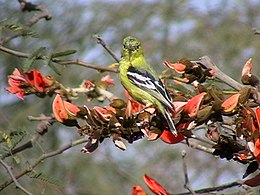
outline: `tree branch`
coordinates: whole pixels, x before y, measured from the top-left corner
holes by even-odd
[[[25,193],[25,194],[32,195],[32,194],[23,187],[21,185],[17,180],[12,171],[12,168],[1,159],[0,158],[0,162],[7,171],[10,176],[12,181],[15,183],[16,187]]]
[[[87,63],[82,61],[78,59],[74,60],[54,60],[52,61],[61,65],[77,65],[82,66],[84,67],[93,69],[101,71],[105,71],[118,73],[118,70],[113,68],[104,66],[100,66],[92,64]]]
[[[103,47],[115,60],[115,61],[119,63],[119,61],[120,61],[114,53],[107,45],[100,35],[93,35],[93,37],[97,39],[97,43],[103,46]]]
[[[205,188],[197,190],[194,190],[194,192],[200,194],[212,192],[225,190],[226,189],[238,186],[240,186],[244,183],[240,180],[236,180],[238,181],[235,181],[228,183],[213,187]],[[184,193],[172,194],[173,195],[187,195],[192,193],[189,192]]]
[[[24,11],[41,11],[41,13],[38,13],[32,16],[27,25],[25,26],[30,27],[37,23],[38,21],[42,19],[49,20],[53,17],[52,16],[49,12],[47,6],[41,5],[31,4],[33,3],[28,2],[25,0],[18,0],[19,4],[20,2],[21,10]],[[11,36],[7,37],[6,37],[0,41],[0,45],[6,44],[8,42],[16,38],[24,35],[24,32],[22,31],[19,32]]]
[[[62,146],[56,150],[48,153],[43,154],[32,164],[31,165],[28,169],[22,171],[14,177],[16,180],[28,173],[32,171],[33,171],[34,168],[46,159],[63,153],[65,151],[77,145],[88,142],[89,140],[86,136],[85,138],[79,139],[71,142]],[[0,185],[0,191],[2,190],[14,182],[14,180],[12,179],[5,182]]]
[[[195,195],[195,193],[191,188],[189,182],[188,174],[187,170],[187,166],[185,158],[186,156],[186,151],[184,151],[186,150],[182,151],[182,156],[183,168],[185,180],[184,188],[185,188],[193,195]]]
[[[4,52],[18,57],[24,58],[28,58],[32,55],[28,53],[25,53],[13,50],[14,49],[10,49],[6,47],[4,47],[0,42],[0,50]]]
[[[52,59],[52,62],[62,65],[77,65],[82,66],[88,68],[94,69],[100,71],[106,71],[111,72],[118,73],[118,70],[114,68],[104,66],[100,66],[92,64],[87,63],[82,61],[78,59],[74,60],[62,60]],[[30,53],[26,53],[17,51],[16,50],[10,49],[0,44],[0,50],[4,52],[18,57],[24,58],[28,58],[32,55]],[[42,56],[40,56],[36,59],[40,60],[44,60]]]
[[[211,154],[215,151],[214,150],[213,148],[209,148],[199,144],[195,142],[191,142],[185,143],[187,142],[180,142],[187,145],[192,148],[205,152],[209,154]]]
[[[243,85],[239,83],[221,71],[211,60],[208,56],[202,56],[199,61],[196,62],[200,64],[201,64],[208,68],[213,70],[214,72],[214,76],[222,81],[231,87],[239,91],[243,86]]]
[[[255,28],[252,28],[253,33],[256,35],[260,35],[260,30]]]
[[[34,143],[42,136],[48,131],[48,127],[52,125],[56,121],[54,117],[49,117],[42,114],[40,117],[36,117],[28,116],[28,120],[38,120],[42,121],[37,125],[35,132],[36,130],[36,132],[30,140],[20,146],[17,147],[13,149],[8,153],[3,155],[0,159],[4,159],[5,158],[23,151],[27,149],[32,148]]]

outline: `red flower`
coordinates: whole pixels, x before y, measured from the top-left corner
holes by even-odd
[[[77,106],[71,103],[64,100],[62,100],[61,96],[58,94],[57,94],[54,99],[52,107],[53,107],[53,112],[56,119],[58,121],[62,123],[66,121],[66,120],[73,119],[75,118],[80,110],[81,109]]]
[[[183,110],[187,115],[188,113],[189,117],[194,117],[196,116],[199,109],[200,105],[203,100],[203,99],[206,94],[207,93],[203,92],[199,94],[190,99],[187,103],[183,108]]]
[[[145,191],[143,190],[141,186],[134,186],[132,190],[132,195],[147,195]]]
[[[110,77],[112,76],[109,75],[107,75],[101,78],[101,82],[102,82],[108,87],[112,87],[116,84],[114,84],[114,79]]]
[[[23,99],[25,92],[25,90],[21,87],[25,87],[27,85],[27,81],[26,80],[24,77],[24,75],[22,75],[18,69],[16,69],[14,70],[12,75],[8,76],[8,82],[10,86],[11,87],[7,87],[6,90],[7,90],[11,93],[16,94],[18,98]]]
[[[236,107],[238,105],[240,94],[235,94],[231,96],[224,101],[221,105],[224,111],[224,112],[229,113],[233,111]]]
[[[112,113],[115,113],[115,109],[114,108],[110,106],[106,106],[106,108],[103,108],[98,106],[94,106],[93,109],[93,110],[95,113],[102,121],[107,122],[111,119],[112,115]]]
[[[94,83],[88,80],[84,80],[82,84],[82,87],[84,87],[88,89],[94,89],[95,85]]]
[[[10,87],[5,88],[11,93],[16,94],[18,98],[23,99],[24,99],[24,95],[30,94],[38,92],[42,92],[47,91],[48,88],[53,85],[54,82],[52,78],[48,77],[43,77],[41,73],[34,69],[32,71],[26,72],[25,73],[21,72],[17,69],[15,69],[12,75],[8,76],[8,82],[10,86]]]
[[[144,105],[141,104],[131,98],[127,91],[125,91],[125,94],[127,98],[126,116],[128,118],[130,117],[134,114],[139,113],[143,108],[144,110]]]
[[[171,69],[175,70],[176,72],[181,74],[185,73],[186,67],[187,66],[179,62],[175,63],[172,63],[167,60],[165,60],[164,63],[164,65]]]
[[[178,133],[176,137],[171,131],[164,130],[160,136],[160,139],[166,143],[171,144],[175,144],[180,142],[184,140],[186,138],[182,135],[184,134]]]
[[[145,174],[144,176],[144,180],[147,185],[152,192],[157,195],[167,195],[169,194],[157,181]]]

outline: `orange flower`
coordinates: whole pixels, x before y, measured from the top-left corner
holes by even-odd
[[[144,107],[145,106],[141,104],[131,98],[127,91],[125,91],[125,94],[127,98],[126,116],[128,118],[132,116],[132,115],[140,112]]]
[[[107,87],[112,87],[116,84],[114,84],[114,79],[112,79],[110,75],[107,75],[103,77],[102,76],[101,81],[105,83]]]
[[[143,190],[141,186],[134,186],[132,190],[132,195],[147,195],[145,191]]]
[[[178,133],[176,137],[171,131],[164,130],[161,135],[160,138],[160,139],[166,143],[171,144],[175,144],[180,142],[184,140],[186,138],[182,135],[184,134]]]
[[[53,104],[53,112],[56,119],[58,121],[62,123],[68,121],[66,120],[74,119],[77,115],[77,114],[80,110],[81,109],[77,106],[71,103],[64,100],[63,101],[61,97],[58,93],[54,99]]]
[[[144,180],[147,185],[152,192],[157,195],[168,195],[169,193],[156,181],[147,175],[145,173],[144,178]]]
[[[164,63],[164,65],[171,69],[175,70],[176,72],[181,74],[185,73],[186,67],[187,66],[179,62],[175,63],[172,63],[167,60],[165,60]]]
[[[236,107],[238,105],[240,94],[238,93],[239,94],[235,94],[226,99],[221,105],[224,111],[224,112],[229,113],[233,111]]]
[[[184,107],[183,109],[184,113],[188,114],[190,118],[191,117],[195,117],[196,116],[199,109],[201,103],[203,99],[206,94],[207,93],[203,92],[195,96],[191,99],[188,102]]]
[[[112,110],[114,111],[115,109],[110,106],[106,106],[106,108],[103,108],[98,106],[94,106],[93,109],[93,110],[100,119],[105,122],[108,122],[112,116],[112,114],[113,113],[109,112],[109,108],[111,112]]]
[[[6,88],[10,93],[15,94],[18,98],[23,99],[24,99],[24,95],[30,94],[38,92],[42,92],[46,91],[47,93],[48,88],[54,84],[54,82],[52,78],[48,77],[43,77],[42,74],[35,69],[25,73],[21,72],[17,69],[15,69],[12,75],[8,76],[8,82],[10,86]]]

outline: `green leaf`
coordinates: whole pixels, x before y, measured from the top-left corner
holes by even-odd
[[[47,64],[56,74],[61,75],[61,74],[57,68],[55,66],[51,59],[47,62],[49,63]]]
[[[39,48],[34,52],[33,52],[29,58],[27,58],[23,66],[22,70],[25,72],[29,71],[31,68],[32,70],[33,64],[37,59],[41,58],[45,55],[46,51],[46,47],[41,47]]]
[[[0,139],[0,143],[4,143],[9,147],[7,148],[13,149],[16,145],[20,143],[27,134],[28,133],[24,130],[19,130],[15,131],[12,131],[8,133],[2,132],[0,131],[1,136],[2,138]]]
[[[20,24],[10,23],[6,23],[8,24],[4,24],[3,27],[6,29],[8,29],[16,33],[20,33],[22,37],[23,36],[30,36],[35,38],[39,37],[38,33],[30,28],[30,27]]]
[[[58,186],[62,186],[63,185],[62,181],[59,180],[53,177],[47,175],[43,173],[39,173],[35,171],[33,171],[27,174],[30,178],[31,178],[40,180],[45,182],[51,184]]]
[[[78,51],[74,50],[66,50],[64,51],[56,52],[51,55],[51,58],[53,58],[65,56],[71,55],[76,53]]]
[[[0,130],[0,156],[4,157],[9,156],[13,152],[11,152],[24,138],[27,134],[28,133],[24,130],[18,130],[9,132],[5,132]],[[18,156],[11,155],[12,157],[18,165],[20,162],[20,160]]]

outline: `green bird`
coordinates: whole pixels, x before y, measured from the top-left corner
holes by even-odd
[[[121,82],[124,87],[128,92],[132,98],[142,104],[149,106],[153,105],[156,109],[160,111],[165,118],[172,133],[177,135],[177,131],[171,117],[170,111],[174,111],[174,106],[173,106],[171,97],[167,91],[164,85],[155,72],[147,62],[144,56],[143,50],[141,46],[141,42],[136,38],[131,36],[129,36],[123,39],[122,56],[119,64],[120,78]]]

